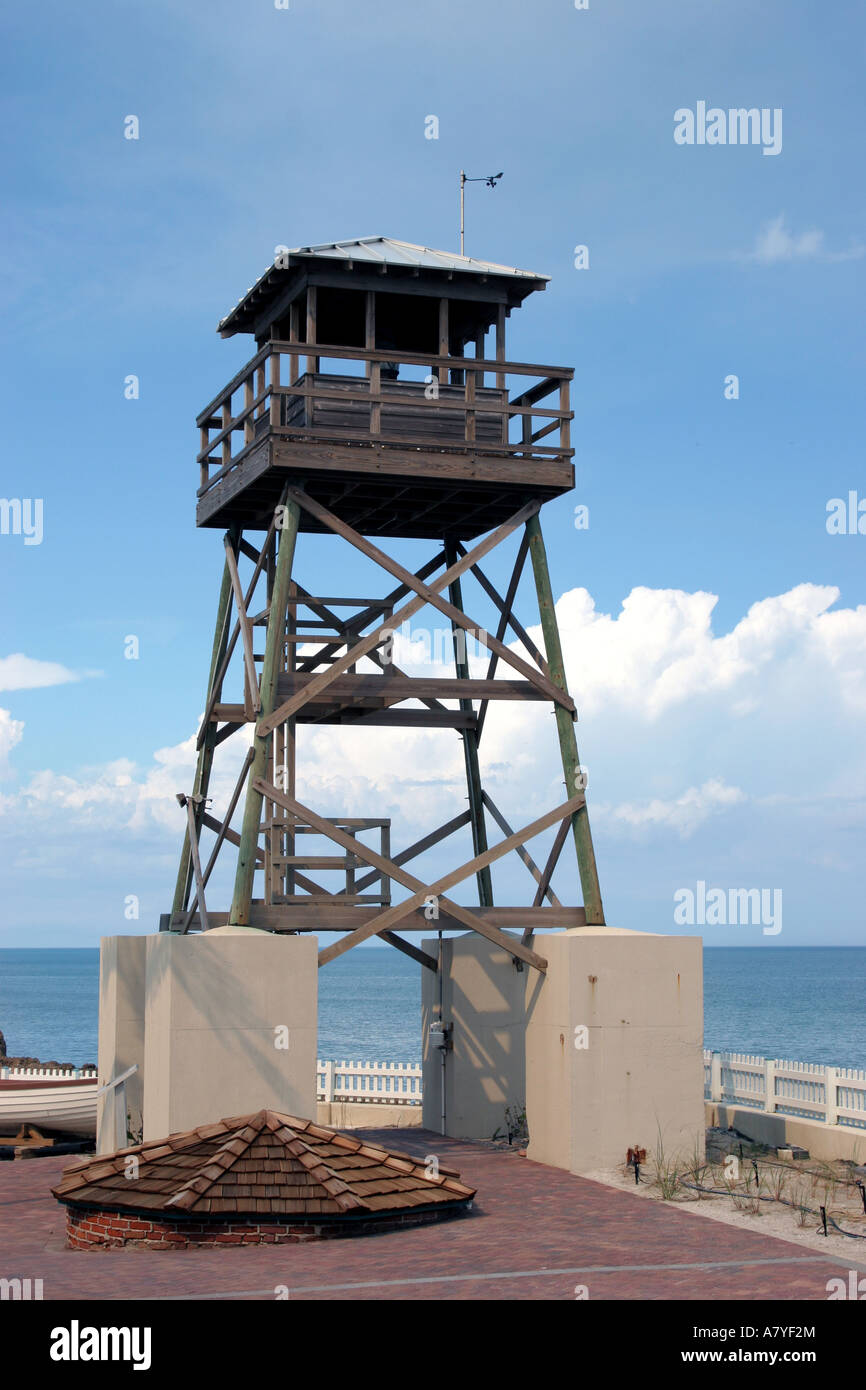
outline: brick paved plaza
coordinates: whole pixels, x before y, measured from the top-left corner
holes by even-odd
[[[590,1300],[827,1300],[826,1281],[853,1267],[866,1272],[866,1261],[827,1259],[803,1247],[707,1219],[671,1205],[651,1202],[486,1146],[451,1140],[420,1130],[356,1130],[359,1136],[419,1156],[434,1153],[479,1191],[472,1213],[442,1224],[300,1246],[154,1251],[135,1249],[74,1251],[65,1249],[65,1211],[50,1194],[69,1158],[49,1158],[0,1164],[0,1275],[43,1279],[45,1299],[270,1299],[277,1285],[287,1286],[292,1300],[574,1300],[576,1285],[586,1286]]]

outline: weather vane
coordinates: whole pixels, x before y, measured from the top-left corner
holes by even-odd
[[[500,172],[494,175],[475,178],[468,178],[461,168],[459,180],[460,188],[460,254],[464,255],[465,201],[465,183],[470,182],[482,182],[493,189],[504,174]]]

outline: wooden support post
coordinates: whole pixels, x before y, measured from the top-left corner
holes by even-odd
[[[476,438],[476,412],[475,408],[476,398],[476,372],[470,368],[465,373],[464,391],[465,411],[465,428],[464,433],[466,442],[474,442]]]
[[[270,357],[270,385],[271,391],[269,409],[269,426],[273,429],[279,428],[282,423],[282,397],[274,390],[280,386],[280,353],[274,349]]]
[[[299,304],[296,299],[290,306],[289,317],[289,341],[294,344],[300,341],[299,330]],[[293,385],[297,382],[299,374],[299,357],[295,354],[289,354],[289,385]]]
[[[563,692],[567,692],[563,659],[545,548],[538,513],[527,519],[526,526],[550,678]],[[604,914],[587,808],[585,802],[572,815],[572,827],[587,921],[587,925],[604,925]],[[581,792],[578,782],[579,758],[573,718],[561,704],[557,703],[555,709],[566,792],[569,799]]]
[[[475,728],[465,728],[462,733],[474,853],[479,856],[488,849],[478,749],[478,736]],[[459,679],[469,679],[469,667],[466,643],[466,632],[452,623],[452,632],[455,655],[455,673]],[[480,906],[494,906],[490,866],[486,866],[476,874]],[[463,612],[461,582],[457,577],[449,586],[449,598],[454,607]],[[452,542],[446,541],[446,567],[451,567],[456,561],[456,548]],[[459,705],[461,712],[475,715],[474,706],[471,700],[461,698]]]
[[[367,291],[365,299],[365,348],[374,352],[376,342],[375,309],[376,297],[374,291]],[[381,390],[381,362],[368,360],[365,365],[371,398],[379,395]],[[370,434],[375,437],[381,435],[381,403],[371,400],[370,411]]]
[[[560,427],[560,446],[563,451],[570,449],[570,421],[568,417],[570,413],[570,384],[568,379],[564,378],[561,382],[560,389],[560,409],[562,416]]]
[[[279,533],[279,544],[268,621],[260,687],[261,710],[265,718],[275,707],[278,675],[280,671],[292,569],[300,513],[297,503],[290,501],[285,504],[283,527]],[[254,757],[250,768],[230,919],[231,925],[249,925],[263,795],[254,784],[269,772],[270,735],[256,729],[253,740]]]
[[[506,334],[505,329],[506,313],[504,304],[497,307],[495,356],[498,363],[506,360]],[[501,372],[496,372],[495,382],[497,389],[505,389],[505,375]]]
[[[188,826],[188,842],[193,866],[196,885],[196,894],[201,925],[203,931],[209,930],[209,924],[206,907],[204,891],[204,884],[198,848],[198,827],[196,821],[195,806],[191,796],[186,803]]]
[[[306,303],[306,343],[315,344],[317,340],[317,287],[308,285]],[[316,374],[319,370],[319,357],[307,356],[306,361],[306,372]],[[314,398],[310,398],[309,410],[312,412]]]
[[[255,432],[252,407],[255,399],[254,386],[254,374],[252,371],[244,382],[244,446],[254,441]]]
[[[232,537],[227,533],[224,540],[227,562],[241,633],[244,655],[245,683],[245,711],[249,720],[261,709],[253,649],[252,628],[245,604],[245,599],[238,571]]]
[[[228,805],[223,821],[218,823],[203,810],[200,819],[201,825],[216,830],[216,840],[201,877],[202,886],[206,887],[223,842],[231,834],[230,823],[240,796],[241,790],[253,756],[253,750],[249,749]],[[181,929],[182,935],[187,933],[198,903],[197,894],[188,910]]]
[[[449,304],[447,299],[441,298],[439,302],[439,325],[438,334],[439,342],[438,351],[440,356],[449,356]],[[440,385],[448,382],[448,368],[441,365],[438,369],[438,378]]]
[[[217,685],[221,684],[221,678],[218,674],[228,643],[228,628],[232,591],[230,571],[226,560],[224,567],[216,620],[208,685],[208,705],[218,694]],[[206,795],[215,747],[216,723],[209,723],[204,732],[204,737],[198,749],[197,763],[192,796]],[[172,919],[183,912],[188,901],[191,885],[192,867],[189,840],[185,835],[183,843],[172,908]],[[196,802],[196,818],[199,831],[201,823],[201,809],[205,805]]]

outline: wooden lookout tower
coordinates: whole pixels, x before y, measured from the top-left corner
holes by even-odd
[[[540,520],[541,506],[573,488],[569,392],[572,369],[510,360],[505,338],[508,317],[548,277],[497,264],[376,237],[280,251],[268,269],[218,326],[222,336],[253,334],[256,353],[201,413],[197,526],[224,531],[225,556],[194,787],[181,799],[188,819],[173,904],[160,926],[179,934],[227,925],[326,936],[319,965],[376,935],[435,971],[437,960],[396,933],[431,930],[431,902],[437,929],[471,929],[541,971],[547,962],[533,947],[536,931],[604,923],[586,801]],[[364,816],[338,815],[339,807],[305,805],[296,795],[296,771],[307,724],[349,726],[360,739],[368,728],[422,728],[437,738],[455,730],[462,741],[468,800],[411,846],[391,846],[391,823],[375,805]],[[483,784],[481,748],[488,703],[499,700],[546,701],[554,712],[566,791],[561,802],[527,825],[514,829]],[[381,597],[326,594],[304,586],[303,549],[327,533],[372,561],[386,579]],[[391,659],[391,635],[427,605],[453,634],[453,675],[408,675]],[[247,723],[255,732],[233,793],[223,807],[209,804],[211,773],[221,745]],[[465,827],[471,832],[472,857],[426,882],[411,871],[415,861]],[[491,866],[514,850],[529,870],[524,903],[495,902]],[[532,567],[545,650],[540,651],[513,609],[526,559]],[[389,537],[430,541],[431,557],[413,573],[388,554]],[[509,582],[498,590],[484,570],[485,559],[513,535],[518,546]],[[218,856],[235,856],[232,902],[212,903],[209,881]],[[491,632],[473,618],[470,587],[478,585],[497,615]],[[471,634],[489,653],[485,676],[470,675],[464,637]],[[526,845],[555,826],[552,848],[537,864]],[[563,857],[558,873],[564,904],[552,889],[553,872],[568,841],[576,853],[577,876]],[[469,908],[448,896],[451,889],[475,881],[478,903]]]

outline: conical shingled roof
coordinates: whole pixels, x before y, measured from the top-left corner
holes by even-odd
[[[92,1157],[68,1166],[53,1193],[62,1203],[182,1217],[208,1218],[269,1215],[275,1218],[310,1219],[408,1211],[423,1207],[465,1206],[476,1194],[451,1170],[440,1168],[437,1177],[428,1177],[424,1164],[406,1155],[392,1152],[341,1132],[267,1109],[254,1114],[232,1118],[102,1156]],[[137,1157],[137,1172],[132,1168],[129,1159]]]

